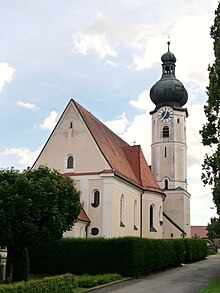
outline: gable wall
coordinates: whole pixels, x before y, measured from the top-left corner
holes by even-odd
[[[32,168],[36,168],[41,165],[45,165],[49,167],[57,170],[62,173],[73,172],[79,173],[84,172],[97,172],[101,171],[105,169],[110,169],[109,165],[103,156],[87,128],[77,110],[73,104],[70,104],[55,129],[48,141],[39,157]],[[67,169],[67,161],[68,155],[73,155],[74,159],[74,169]],[[72,122],[72,129],[71,127]]]

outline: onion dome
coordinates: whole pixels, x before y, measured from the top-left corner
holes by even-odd
[[[161,59],[162,63],[162,76],[160,80],[153,85],[150,91],[150,97],[153,102],[156,106],[156,110],[163,106],[180,107],[184,106],[188,99],[188,94],[185,88],[181,82],[175,77],[175,66],[176,58],[174,54],[169,51],[170,42],[168,42],[168,52],[162,55]]]

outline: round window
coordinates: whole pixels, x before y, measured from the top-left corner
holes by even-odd
[[[94,237],[95,236],[99,234],[99,229],[96,227],[95,227],[91,229],[91,233]]]

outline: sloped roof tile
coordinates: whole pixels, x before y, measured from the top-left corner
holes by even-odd
[[[99,120],[74,100],[71,100],[74,104],[78,110],[81,116],[88,128],[90,132],[97,144],[104,157],[105,157],[112,169],[115,174],[125,179],[143,189],[155,191],[163,193],[155,180],[147,163],[145,159],[141,148],[139,145],[131,146],[123,140]]]
[[[77,219],[81,221],[90,223],[90,220],[86,213],[84,209],[82,208],[80,211],[79,215],[78,215]]]

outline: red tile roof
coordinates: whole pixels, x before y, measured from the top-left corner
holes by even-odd
[[[79,215],[78,215],[77,219],[81,221],[90,223],[90,220],[86,213],[84,209],[82,208]]]
[[[191,236],[193,237],[204,238],[208,238],[207,233],[208,233],[207,228],[207,226],[191,226]]]
[[[113,132],[106,126],[94,116],[75,101],[71,99],[71,102],[75,105],[93,137],[106,160],[107,160],[113,171],[117,175],[145,190],[150,190],[163,193],[155,180],[145,159],[140,146],[139,145],[131,146],[123,140]]]

